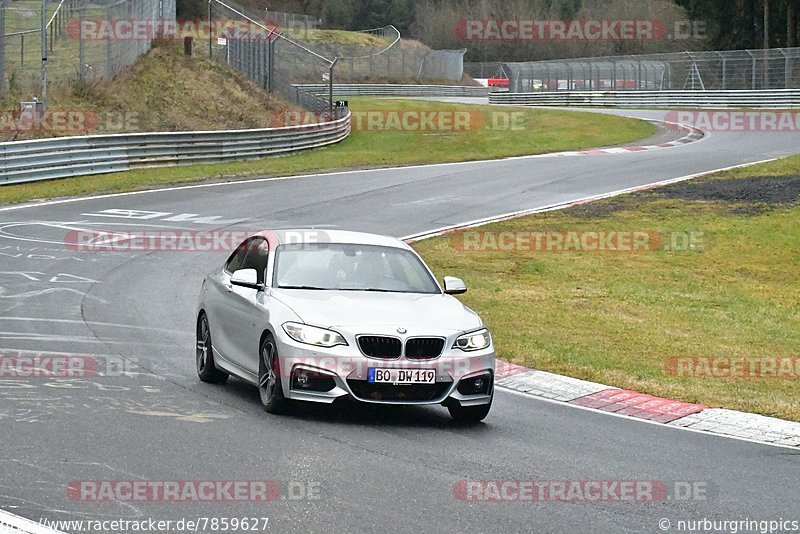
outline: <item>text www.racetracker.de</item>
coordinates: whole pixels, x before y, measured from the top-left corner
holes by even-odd
[[[85,534],[100,532],[136,532],[140,533],[171,532],[259,532],[267,529],[269,519],[265,517],[197,517],[166,520],[160,520],[151,518],[139,520],[127,520],[123,519],[107,520],[49,520],[45,518],[40,519],[39,523],[43,526],[54,529]]]

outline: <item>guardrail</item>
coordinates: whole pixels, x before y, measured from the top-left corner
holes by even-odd
[[[334,95],[339,97],[354,96],[427,96],[458,97],[485,97],[489,95],[490,89],[485,87],[467,86],[421,85],[377,84],[334,84],[333,91]],[[304,91],[320,95],[327,95],[329,88],[327,84],[302,84],[294,86],[297,91]]]
[[[566,91],[527,93],[492,93],[489,97],[490,103],[495,104],[535,105],[540,106],[581,106],[659,108],[766,108],[783,109],[800,107],[800,90],[794,89],[787,90],[753,91],[746,90],[734,91],[610,91]]]
[[[337,143],[345,139],[351,131],[351,116],[349,112],[338,120],[316,124],[278,128],[228,131],[168,132],[82,136],[0,143],[0,185],[124,171],[140,168],[158,167],[254,159],[304,150]]]

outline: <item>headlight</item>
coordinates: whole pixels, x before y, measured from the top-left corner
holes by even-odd
[[[486,328],[478,331],[465,334],[457,338],[454,344],[453,348],[465,351],[475,351],[487,348],[491,342],[491,337],[489,332]]]
[[[334,331],[308,325],[288,322],[282,325],[284,330],[292,339],[301,343],[329,348],[339,345],[348,345],[345,339],[338,333]]]

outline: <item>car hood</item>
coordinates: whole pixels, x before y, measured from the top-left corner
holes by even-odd
[[[396,328],[401,327],[410,330],[435,330],[466,331],[481,327],[483,323],[476,313],[451,296],[440,294],[415,294],[326,291],[286,290],[273,290],[273,296],[293,310],[305,323],[328,328],[337,327],[377,327],[386,326]]]

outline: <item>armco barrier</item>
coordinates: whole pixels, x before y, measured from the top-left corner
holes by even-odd
[[[485,87],[473,86],[416,85],[380,84],[334,84],[333,92],[335,97],[362,96],[435,97],[485,97],[489,95],[490,89]],[[304,84],[295,86],[296,90],[309,92],[319,95],[327,95],[329,88],[327,84]]]
[[[99,135],[55,138],[30,141],[0,143],[0,185],[68,177],[124,171],[138,168],[157,167],[254,159],[324,146],[340,142],[349,135],[351,128],[351,116],[349,112],[340,119],[324,123],[291,127],[249,130]]]
[[[746,90],[736,91],[595,91],[566,91],[527,93],[493,93],[489,95],[490,104],[498,104],[553,106],[586,106],[609,107],[660,108],[756,108],[783,109],[800,107],[800,90],[794,89],[785,90],[753,91]]]

